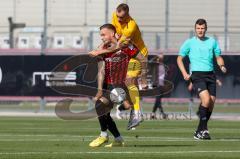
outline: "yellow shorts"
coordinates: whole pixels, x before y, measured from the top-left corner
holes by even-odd
[[[133,58],[131,58],[128,65],[127,76],[130,77],[138,77],[140,75],[141,71],[141,65],[139,61]]]

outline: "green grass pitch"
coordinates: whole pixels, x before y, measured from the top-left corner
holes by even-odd
[[[24,159],[79,159],[83,158],[92,159],[108,158],[111,159],[134,158],[140,159],[141,158],[149,159],[153,158],[170,159],[184,159],[188,158],[195,159],[199,158],[210,159],[225,159],[240,158],[240,125],[239,121],[227,121],[211,120],[209,124],[210,129],[210,133],[212,137],[212,141],[197,141],[193,139],[193,133],[197,124],[197,120],[168,120],[144,121],[136,130],[128,131],[126,130],[127,120],[117,121],[117,124],[125,141],[126,147],[106,148],[102,147],[96,148],[91,148],[88,146],[89,142],[99,134],[99,126],[97,120],[95,119],[83,121],[67,121],[52,117],[44,117],[40,118],[28,117],[0,117],[0,158],[3,159],[7,158]]]

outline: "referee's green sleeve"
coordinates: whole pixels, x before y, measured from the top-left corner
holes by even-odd
[[[186,40],[180,48],[178,56],[179,55],[183,57],[187,56],[189,53],[190,49],[189,40]]]
[[[215,39],[214,44],[214,53],[216,57],[221,55],[221,50],[217,41]]]

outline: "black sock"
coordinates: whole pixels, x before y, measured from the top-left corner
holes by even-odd
[[[123,104],[121,104],[118,108],[119,111],[123,111],[126,110]]]
[[[156,111],[158,107],[159,106],[154,105],[153,108],[152,112],[155,113],[156,113]]]
[[[106,116],[106,120],[108,128],[108,130],[112,133],[115,138],[120,136],[120,134],[115,123],[111,117],[109,112]]]
[[[207,114],[207,120],[208,122],[211,116],[212,112],[213,111],[209,111],[208,109]]]
[[[197,131],[200,131],[208,129],[207,128],[207,116],[208,108],[206,108],[201,105],[199,108],[200,117],[199,122],[198,128]]]
[[[207,122],[208,122],[211,116],[212,113],[213,112],[208,110],[207,113]],[[205,129],[208,130],[208,127]]]
[[[200,102],[198,109],[196,113],[197,116],[200,117],[200,110],[199,112],[201,104]]]
[[[156,109],[159,108],[161,112],[161,96],[156,96],[155,101],[152,112],[154,113],[158,110]]]
[[[99,123],[100,123],[101,131],[107,131],[107,126],[106,115],[105,115],[98,117]]]
[[[161,106],[160,104],[159,109],[162,114],[164,114],[164,111],[162,105]]]

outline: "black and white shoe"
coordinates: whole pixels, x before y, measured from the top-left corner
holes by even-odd
[[[194,139],[199,140],[201,140],[203,138],[202,135],[201,131],[196,131],[194,134]]]
[[[144,121],[142,114],[140,112],[136,114],[135,114],[133,110],[131,110],[130,115],[129,122],[128,123],[127,130],[131,130],[132,128],[137,127],[140,123]]]
[[[204,130],[203,132],[202,130],[202,139],[205,140],[211,140],[211,138],[208,130]]]
[[[211,140],[211,138],[209,134],[209,131],[207,130],[203,130],[205,131],[196,131],[194,134],[194,139],[199,140]]]

